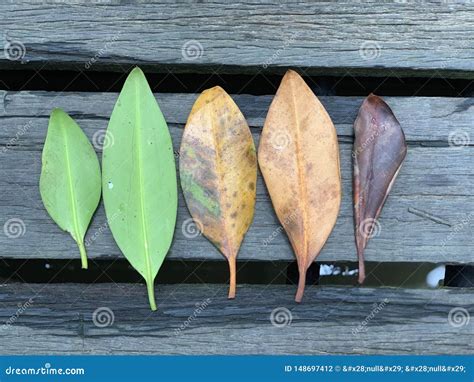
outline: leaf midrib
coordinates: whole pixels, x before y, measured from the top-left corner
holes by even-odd
[[[305,261],[305,269],[307,266],[308,247],[307,226],[308,219],[307,212],[307,188],[303,178],[302,173],[301,164],[303,160],[301,156],[300,137],[300,126],[298,117],[297,112],[297,104],[295,99],[295,95],[291,79],[289,82],[290,84],[291,96],[293,104],[293,108],[295,120],[295,136],[296,158],[297,162],[298,182],[300,186],[302,196],[301,199],[304,205],[302,210],[303,218],[303,253]]]
[[[60,123],[60,128],[62,131],[64,140],[65,148],[65,157],[67,174],[68,182],[69,195],[71,204],[71,208],[73,217],[73,222],[75,234],[74,238],[77,242],[82,244],[82,234],[79,228],[78,215],[77,210],[75,193],[72,181],[72,176],[71,165],[70,161],[68,140],[67,136],[66,127]]]
[[[217,181],[217,185],[219,196],[219,202],[221,214],[221,220],[223,225],[224,231],[224,237],[228,253],[224,254],[230,258],[234,257],[233,249],[230,244],[229,235],[228,231],[226,217],[227,219],[227,210],[226,203],[227,205],[226,195],[221,184],[220,174],[222,174],[221,169],[222,166],[217,137],[216,136],[215,125],[212,110],[210,104],[206,107],[208,107],[208,112],[210,116],[211,122],[211,127],[213,143],[215,149],[216,159]]]
[[[140,208],[141,222],[143,234],[146,274],[147,283],[151,283],[153,281],[150,255],[148,245],[148,228],[145,217],[145,210],[143,178],[141,162],[142,164],[142,157],[140,148],[141,144],[141,127],[140,102],[139,85],[138,81],[135,81],[135,106],[136,104],[135,113],[135,126],[137,138],[135,147],[137,155],[138,179],[139,188],[138,197],[140,201]]]

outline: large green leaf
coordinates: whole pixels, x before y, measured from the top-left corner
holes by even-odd
[[[59,227],[70,233],[79,246],[83,268],[87,268],[87,257],[84,242],[84,237],[93,214],[99,203],[101,191],[101,179],[99,162],[95,152],[90,142],[77,124],[70,116],[60,109],[55,109],[51,114],[45,143],[42,156],[42,170],[40,180],[40,191],[43,202],[49,214]]]
[[[119,247],[132,266],[143,276],[146,281],[151,309],[156,310],[154,294],[154,280],[171,244],[176,221],[177,207],[177,189],[176,172],[171,138],[164,118],[143,73],[138,67],[129,74],[112,113],[107,132],[111,144],[103,149],[103,191],[106,214],[113,235]]]

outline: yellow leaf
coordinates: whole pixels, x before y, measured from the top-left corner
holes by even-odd
[[[214,87],[203,92],[196,101],[188,118],[182,140],[180,151],[180,175],[183,192],[188,208],[196,224],[202,232],[221,252],[228,260],[230,271],[230,281],[229,298],[235,298],[236,278],[236,258],[243,238],[253,219],[256,194],[256,183],[257,169],[255,148],[249,128],[244,117],[230,96],[221,87]]]

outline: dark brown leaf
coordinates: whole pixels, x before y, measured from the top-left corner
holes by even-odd
[[[355,233],[357,251],[359,260],[359,283],[363,283],[365,278],[364,251],[370,238],[378,232],[379,226],[377,220],[395,179],[400,169],[407,152],[407,147],[404,134],[400,125],[389,106],[378,96],[371,94],[364,101],[354,124],[355,138],[353,155],[354,161],[354,173],[353,177]]]

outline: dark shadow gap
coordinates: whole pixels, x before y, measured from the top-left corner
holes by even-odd
[[[89,270],[81,270],[78,260],[2,259],[0,263],[0,282],[53,283],[133,283],[142,282],[140,275],[124,260],[90,260]],[[382,287],[427,288],[426,275],[438,265],[430,263],[388,263],[366,262],[367,277],[364,287]],[[228,282],[228,270],[227,263],[223,261],[184,261],[166,260],[163,265],[156,280],[157,284],[188,284],[211,283],[219,284]],[[284,262],[238,261],[238,284],[298,284],[298,272],[296,262]],[[333,262],[331,263],[314,263],[307,271],[307,285],[357,285],[357,262]],[[474,287],[474,266],[447,265],[444,286],[455,287]]]
[[[460,287],[467,287],[471,288],[474,287],[474,265],[453,265],[446,267],[445,286]]]
[[[463,79],[448,79],[437,77],[416,77],[400,78],[395,76],[389,77],[355,77],[347,75],[343,76],[318,76],[304,77],[317,95],[348,96],[364,96],[373,93],[383,96],[410,96],[467,97],[474,96],[474,81]],[[126,76],[126,72],[117,72],[45,70],[5,70],[0,72],[0,90],[21,91],[29,90],[42,91],[96,92],[117,92],[121,90]],[[178,73],[168,72],[166,73],[146,73],[149,82],[154,92],[171,93],[197,93],[214,86],[221,86],[230,94],[248,94],[259,95],[274,94],[283,76],[275,74],[224,74]]]

